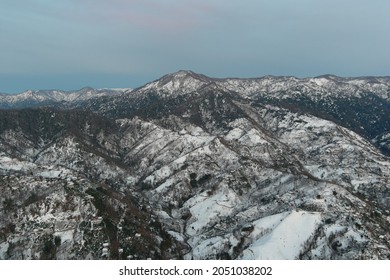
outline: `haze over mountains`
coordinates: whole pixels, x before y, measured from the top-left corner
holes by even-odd
[[[136,89],[114,90],[97,90],[86,88],[79,91],[28,91],[14,96],[0,95],[0,201],[0,258],[7,259],[101,259],[163,259],[167,258],[206,259],[384,259],[390,258],[390,196],[390,77],[342,78],[330,75],[312,78],[278,77],[269,76],[250,79],[216,79],[189,71],[178,71]]]

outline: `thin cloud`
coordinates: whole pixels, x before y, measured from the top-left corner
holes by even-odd
[[[66,20],[74,20],[82,24],[93,24],[104,25],[114,27],[125,27],[127,26],[144,30],[148,32],[158,32],[170,33],[190,31],[195,28],[203,27],[212,22],[213,15],[217,12],[217,7],[205,1],[161,1],[151,0],[147,1],[129,0],[114,0],[110,1],[96,0],[89,0],[79,1],[71,0],[63,10],[57,10],[57,14],[61,14],[62,18]]]

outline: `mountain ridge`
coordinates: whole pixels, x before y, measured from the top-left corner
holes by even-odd
[[[387,136],[390,130],[390,122],[388,116],[390,112],[390,78],[370,76],[362,77],[338,77],[334,75],[323,75],[311,78],[299,78],[291,76],[267,76],[256,78],[243,79],[239,78],[211,78],[186,69],[168,74],[158,79],[133,90],[95,90],[91,88],[85,88],[78,91],[28,91],[18,95],[0,96],[0,108],[6,109],[47,106],[68,109],[86,109],[104,115],[121,115],[133,114],[148,106],[159,110],[159,102],[163,103],[165,108],[187,103],[207,92],[236,94],[238,98],[242,98],[255,102],[264,102],[310,114],[333,121],[358,133],[373,143],[385,153],[390,156],[390,141]]]
[[[73,104],[87,100],[107,96],[112,96],[120,94],[127,91],[132,89],[122,89],[118,90],[114,89],[94,89],[90,87],[85,87],[77,91],[72,90],[68,91],[58,90],[29,90],[16,94],[4,94],[0,95],[0,108],[6,109],[21,108],[31,107],[48,106],[59,106],[61,102],[69,104]]]
[[[215,81],[238,80],[264,80],[269,79],[280,80],[293,79],[299,81],[307,81],[312,79],[321,78],[325,78],[331,80],[351,81],[352,80],[364,80],[373,82],[375,81],[379,83],[390,82],[390,76],[339,76],[332,74],[324,74],[316,76],[307,77],[303,77],[278,75],[267,75],[256,77],[252,77],[248,78],[244,77],[236,77],[232,76],[226,77],[215,77],[207,76],[203,74],[197,73],[191,70],[178,70],[178,71],[167,74],[160,77],[154,80],[136,88],[134,90],[140,89],[148,85],[156,82],[160,82],[160,84],[173,79],[177,79],[181,77],[190,77],[196,80],[201,80],[210,82]],[[111,90],[115,91],[115,88],[95,89],[91,87],[87,86],[77,90],[66,90],[66,91],[58,89],[36,90],[28,90],[18,93],[11,94],[9,93],[0,93],[0,94],[9,96],[13,96],[22,94],[26,92],[53,92],[57,91],[70,94],[77,92],[81,92],[86,89],[89,90]],[[122,91],[128,91],[134,89],[128,88],[118,90]]]

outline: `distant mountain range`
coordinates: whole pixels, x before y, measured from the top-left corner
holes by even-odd
[[[95,89],[88,87],[75,91],[49,90],[30,90],[17,94],[12,95],[8,94],[0,94],[0,108],[5,109],[13,109],[46,106],[71,106],[75,104],[79,104],[89,99],[100,98],[106,96],[114,96],[124,92],[131,91],[131,89]]]
[[[248,79],[216,79],[189,71],[178,71],[136,89],[113,90],[84,88],[79,91],[29,91],[16,95],[0,95],[0,259],[309,259],[390,259],[390,77],[344,78],[328,75],[313,78],[277,77],[270,76]]]

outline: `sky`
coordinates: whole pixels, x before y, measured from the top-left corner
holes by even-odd
[[[169,73],[184,69],[214,77],[258,77],[266,75],[284,75],[304,77],[332,74],[343,76],[390,76],[390,1],[384,0],[141,0],[0,0],[0,92],[15,93],[30,89],[56,89],[71,90],[89,86],[97,88],[110,88],[137,87]]]

